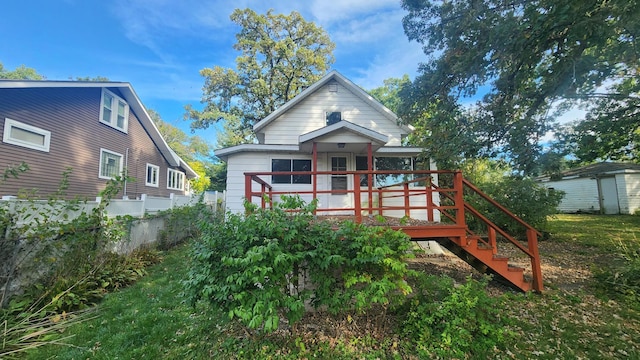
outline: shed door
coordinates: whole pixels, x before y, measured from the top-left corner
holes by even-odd
[[[604,214],[620,214],[617,186],[615,177],[600,178],[600,192]]]

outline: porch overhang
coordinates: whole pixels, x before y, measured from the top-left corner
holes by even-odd
[[[311,152],[313,148],[313,144],[316,143],[318,152],[338,152],[367,153],[369,144],[371,144],[373,152],[382,147],[389,141],[388,136],[344,120],[331,125],[310,132],[299,136],[299,146],[301,151],[307,152]]]

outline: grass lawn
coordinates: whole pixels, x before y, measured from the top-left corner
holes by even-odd
[[[167,253],[163,262],[149,269],[149,275],[131,287],[108,295],[98,306],[97,318],[71,327],[63,335],[74,335],[67,342],[69,346],[46,346],[26,354],[28,359],[202,359],[221,358],[272,359],[324,358],[341,359],[364,358],[416,358],[409,347],[389,327],[387,340],[374,339],[362,323],[334,320],[335,331],[321,332],[311,326],[293,336],[278,332],[268,335],[253,335],[238,326],[226,323],[227,315],[203,305],[193,309],[182,302],[180,280],[186,277],[189,261],[187,247],[181,246]],[[504,316],[510,318],[509,327],[516,337],[507,347],[496,352],[496,359],[596,359],[640,358],[640,306],[636,300],[613,298],[595,290],[593,278],[584,273],[592,262],[605,267],[609,258],[613,261],[617,243],[640,242],[640,216],[560,215],[550,223],[551,239],[540,243],[541,256],[552,259],[567,257],[565,264],[584,264],[581,274],[586,279],[577,286],[563,287],[555,277],[545,281],[548,291],[543,294],[523,294],[507,291],[497,292]],[[549,262],[548,268],[566,266]]]

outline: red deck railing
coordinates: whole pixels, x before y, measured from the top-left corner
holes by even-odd
[[[399,228],[414,239],[425,238],[475,238],[498,254],[498,236],[514,246],[530,259],[533,290],[542,291],[542,276],[537,241],[541,233],[489,197],[468,181],[464,179],[460,171],[439,170],[435,171],[400,171],[348,171],[266,172],[245,172],[245,200],[254,201],[259,198],[260,206],[265,208],[282,195],[299,195],[304,199],[310,201],[318,198],[321,202],[316,209],[316,215],[331,215],[336,214],[353,216],[355,222],[361,223],[364,215],[376,215],[424,220],[424,225],[406,225]],[[493,222],[464,199],[473,194],[505,214],[523,228],[526,235],[526,245]],[[273,175],[311,175],[311,184],[273,184],[269,181]],[[331,176],[340,176],[350,178],[350,185],[347,189],[335,190],[326,189],[331,183]],[[399,177],[403,180],[393,184],[375,187],[373,183],[377,177]],[[340,206],[331,205],[331,195],[340,195]],[[467,226],[467,219],[474,219],[474,229]],[[366,180],[367,186],[360,186],[362,176]],[[324,189],[319,188],[319,179],[324,182]]]

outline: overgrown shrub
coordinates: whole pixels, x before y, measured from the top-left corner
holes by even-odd
[[[414,293],[409,301],[408,310],[401,327],[401,334],[415,345],[419,358],[461,359],[466,358],[488,359],[493,357],[494,349],[503,347],[508,341],[510,334],[506,329],[506,319],[501,318],[497,299],[490,297],[486,292],[488,278],[479,281],[468,278],[465,284],[454,285],[453,280],[447,277],[427,275],[419,272],[415,277]]]
[[[306,204],[298,197],[283,197],[282,202],[273,204],[273,209],[258,209],[248,204],[248,215],[228,214],[224,223],[201,222],[201,238],[193,244],[191,268],[188,279],[184,282],[186,295],[192,304],[203,299],[225,310],[231,318],[237,318],[248,327],[270,332],[278,328],[281,315],[293,324],[303,316],[306,304],[317,307],[323,306],[334,313],[340,311],[364,311],[375,303],[393,307],[398,301],[397,295],[412,291],[404,279],[409,272],[403,259],[410,254],[411,244],[405,234],[381,228],[368,228],[348,222],[335,229],[326,224],[315,221],[313,214],[317,202]]]
[[[598,280],[597,285],[606,292],[622,295],[628,297],[634,301],[640,300],[640,240],[634,239],[633,241],[625,242],[618,240],[612,245],[615,247],[617,256],[619,261],[612,261],[605,267],[596,267],[594,273],[594,277]]]
[[[531,178],[514,175],[508,166],[499,162],[486,160],[474,160],[465,165],[464,176],[490,197],[514,214],[535,228],[542,231],[546,229],[548,217],[557,213],[557,209],[564,195],[562,191],[551,190],[544,187]],[[474,194],[468,194],[466,200],[475,208],[497,225],[512,234],[523,237],[527,230],[485,200]],[[468,221],[471,227],[478,227],[478,223],[471,217]]]

